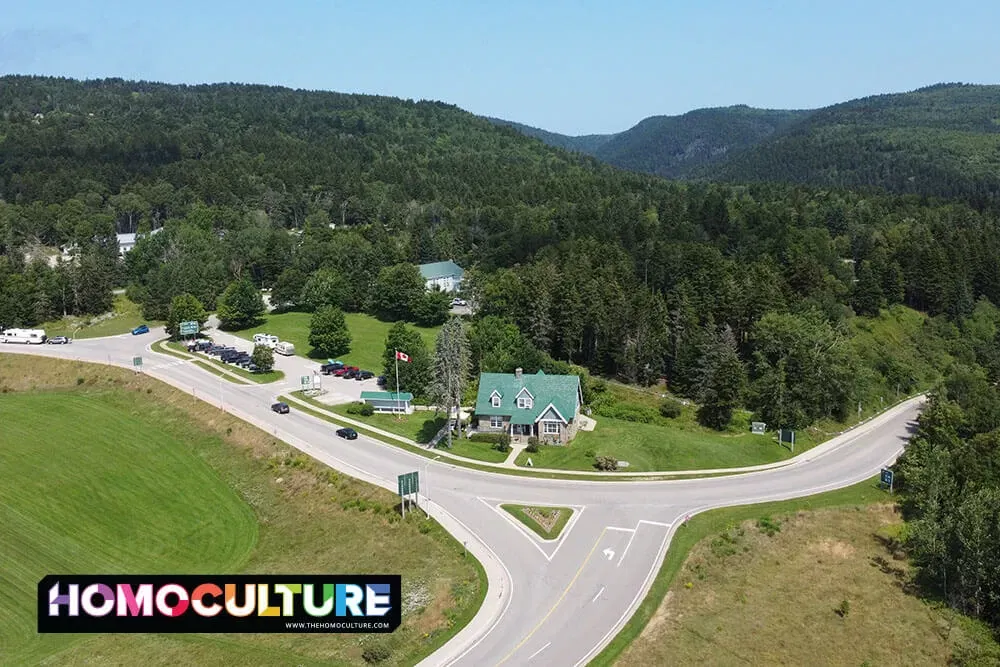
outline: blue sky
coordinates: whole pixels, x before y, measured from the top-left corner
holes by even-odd
[[[234,2],[230,0],[135,2],[48,0],[41,2],[4,2],[0,25],[0,73],[33,73],[89,78],[109,76],[183,83],[238,81],[447,101],[475,113],[503,117],[571,135],[622,131],[649,115],[682,113],[695,108],[743,103],[767,108],[812,108],[871,94],[903,91],[942,81],[1000,84],[1000,52],[996,30],[1000,23],[1000,3],[983,0],[873,0],[742,2],[727,0],[593,1],[577,0],[482,2],[337,1]]]

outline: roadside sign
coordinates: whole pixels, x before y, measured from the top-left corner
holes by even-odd
[[[779,442],[784,443],[788,443],[790,446],[790,451],[794,452],[795,438],[795,434],[794,430],[786,429],[779,429]]]
[[[179,324],[179,335],[196,335],[200,329],[198,321],[186,321]]]
[[[882,484],[888,487],[891,494],[893,489],[894,476],[894,472],[890,469],[884,467],[881,471],[880,479]]]
[[[311,376],[304,375],[300,377],[301,386],[302,390],[307,390],[311,389],[312,383]]]
[[[766,434],[766,423],[762,422],[752,422],[751,424],[752,434]]]
[[[409,473],[400,474],[397,479],[398,483],[398,491],[401,501],[401,512],[405,518],[406,497],[411,494],[417,494],[419,490],[418,472],[414,471]]]
[[[136,356],[134,357],[133,358],[133,366],[138,368],[142,366],[142,357],[140,356]]]

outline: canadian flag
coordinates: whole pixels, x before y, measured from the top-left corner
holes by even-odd
[[[395,354],[396,355],[396,359],[401,360],[405,362],[409,362],[411,361],[410,356],[406,354],[397,350]]]

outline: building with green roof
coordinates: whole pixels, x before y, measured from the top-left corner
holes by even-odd
[[[443,291],[448,292],[459,291],[465,271],[453,261],[444,261],[419,265],[419,270],[426,283],[426,288],[430,290],[436,287]]]
[[[360,397],[362,401],[373,406],[374,410],[380,413],[411,414],[413,410],[412,404],[413,394],[406,392],[370,391],[362,391]]]
[[[508,433],[514,441],[519,441],[533,436],[552,444],[565,444],[574,436],[579,425],[579,414],[582,401],[582,393],[579,377],[575,375],[548,375],[540,370],[534,375],[525,375],[519,367],[514,374],[490,373],[480,374],[475,413],[478,432]]]

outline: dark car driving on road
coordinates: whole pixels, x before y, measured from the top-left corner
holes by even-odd
[[[341,437],[350,440],[357,439],[358,435],[354,429],[345,427],[337,430],[336,434]]]
[[[283,402],[279,402],[272,405],[271,408],[274,412],[281,414],[289,414],[290,410],[289,406]]]

